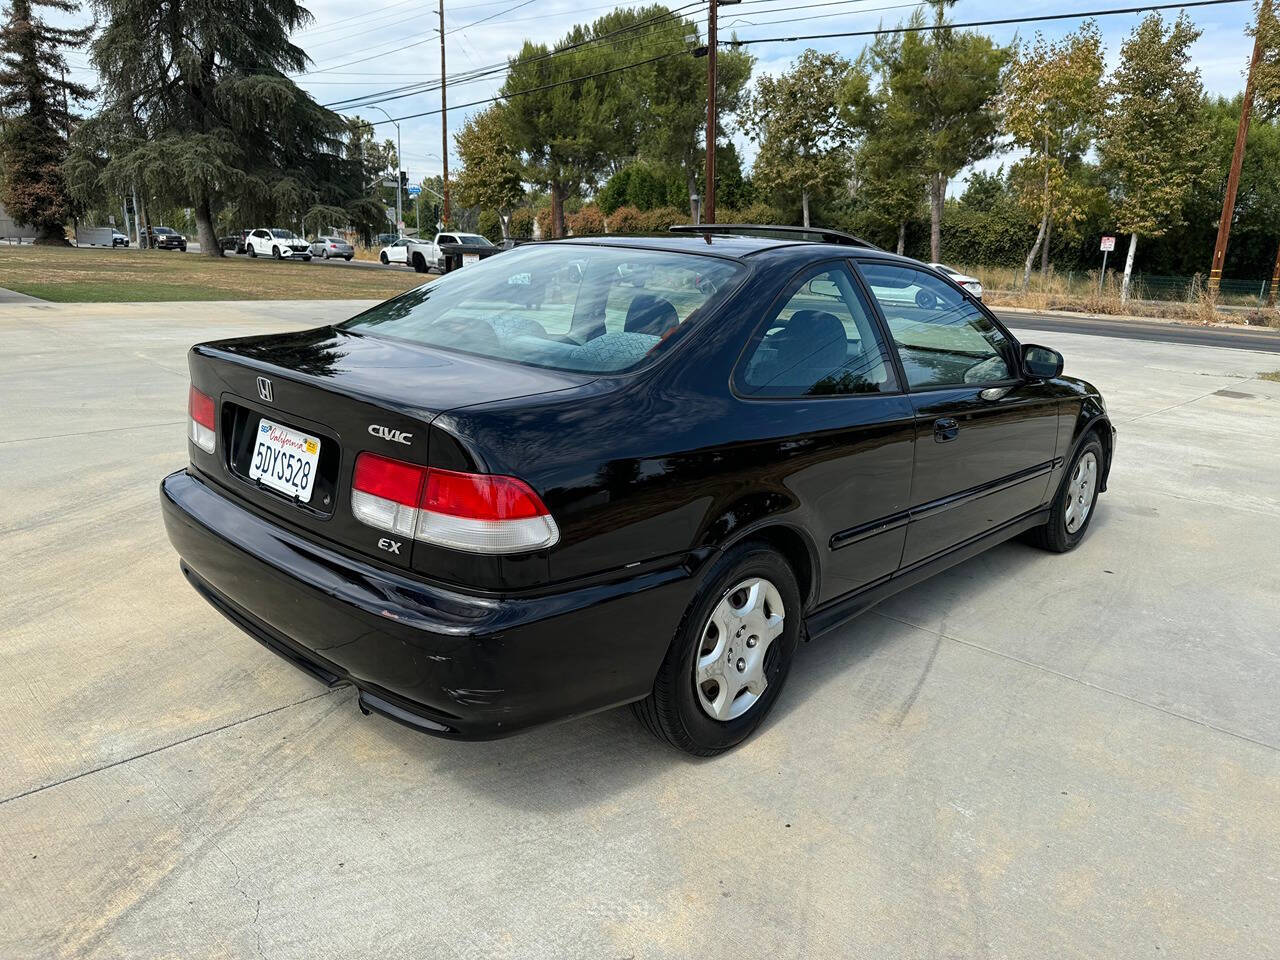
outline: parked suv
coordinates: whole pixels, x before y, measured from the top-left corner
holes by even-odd
[[[276,259],[292,258],[296,257],[308,262],[311,258],[310,244],[290,230],[278,228],[258,228],[249,232],[245,240],[246,251],[251,257],[270,256]]]
[[[449,274],[333,326],[199,344],[190,351],[189,465],[162,481],[163,518],[185,575],[203,597],[251,636],[324,683],[355,685],[360,707],[438,736],[484,739],[630,702],[654,734],[691,754],[713,755],[747,738],[777,701],[802,636],[826,633],[888,596],[1021,533],[1052,553],[1074,549],[1085,537],[1113,459],[1116,437],[1097,389],[1063,373],[1058,351],[1020,342],[980,301],[940,272],[831,231],[713,225],[656,237],[576,238],[524,246]]]

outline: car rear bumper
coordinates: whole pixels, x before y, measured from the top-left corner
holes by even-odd
[[[464,739],[488,739],[645,697],[695,587],[696,571],[684,563],[649,568],[641,575],[528,598],[479,597],[441,588],[359,561],[302,538],[239,505],[194,475],[178,471],[161,482],[161,501],[167,534],[180,556],[183,574],[212,605],[262,644],[329,685],[350,684],[359,688],[359,705],[431,734]]]

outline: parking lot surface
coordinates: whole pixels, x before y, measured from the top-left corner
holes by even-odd
[[[694,761],[656,743],[621,709],[489,744],[437,741],[358,711],[350,690],[328,691],[229,625],[185,584],[160,524],[157,481],[185,462],[186,347],[197,340],[311,325],[354,313],[359,303],[0,305],[5,361],[0,368],[0,661],[9,695],[0,739],[0,957],[814,958],[819,957],[1256,957],[1280,955],[1280,385],[1255,378],[1280,366],[1280,355],[1044,331],[1026,337],[1064,351],[1067,370],[1100,386],[1119,430],[1117,460],[1091,532],[1076,552],[1056,557],[1013,541],[895,597],[834,634],[802,647],[778,708],[753,740],[715,761]]]

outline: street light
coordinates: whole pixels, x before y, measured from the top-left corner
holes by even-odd
[[[403,219],[401,201],[402,187],[399,172],[400,168],[403,163],[403,155],[401,149],[401,131],[399,122],[394,119],[382,108],[375,105],[369,105],[383,113],[395,126],[397,131],[397,167],[395,176],[397,236],[403,229]]]

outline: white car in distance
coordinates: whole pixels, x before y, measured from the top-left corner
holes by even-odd
[[[929,263],[928,265],[946,276],[959,285],[965,288],[976,299],[981,300],[983,296],[983,288],[981,282],[975,277],[963,274],[950,267],[940,263]]]
[[[250,257],[270,256],[276,259],[299,258],[305,261],[311,261],[310,244],[290,230],[278,228],[258,228],[249,232],[245,240],[245,251]]]

